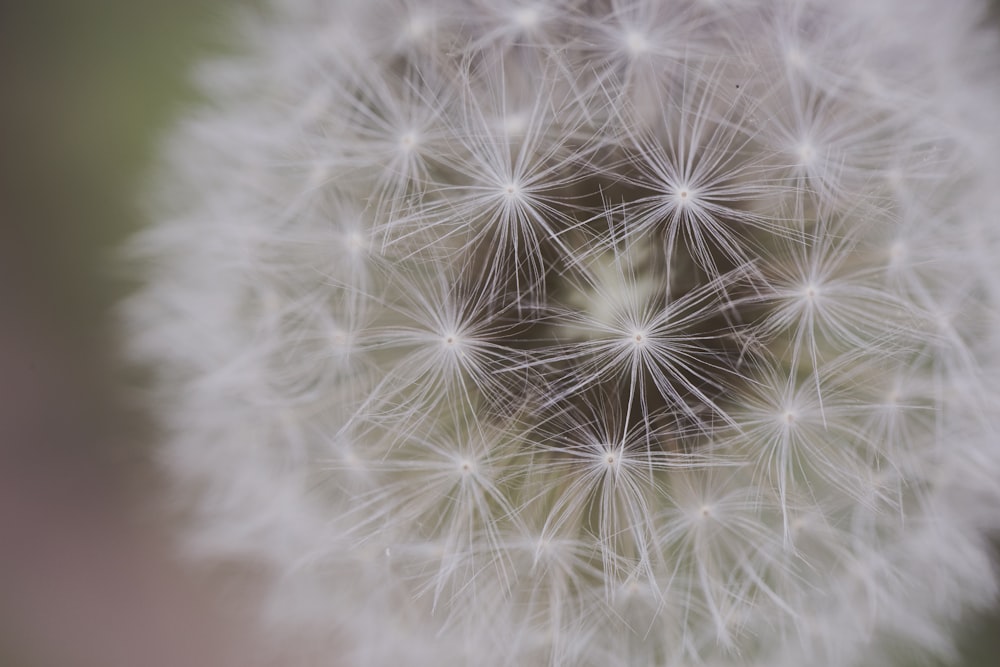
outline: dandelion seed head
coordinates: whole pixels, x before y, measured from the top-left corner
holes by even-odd
[[[185,543],[204,562],[233,564],[262,578],[261,628],[305,665],[484,665],[646,665],[695,666],[904,664],[912,652],[947,655],[955,623],[998,591],[983,537],[999,527],[1000,323],[997,138],[990,109],[1000,108],[995,39],[981,26],[974,0],[843,0],[558,0],[542,3],[513,0],[270,0],[267,11],[244,19],[247,52],[209,65],[199,76],[208,105],[184,119],[166,144],[150,226],[129,248],[143,263],[144,285],[124,306],[131,355],[152,367],[151,408],[162,427],[161,463],[185,506]]]

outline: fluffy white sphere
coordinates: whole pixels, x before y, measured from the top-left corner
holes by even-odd
[[[243,23],[245,52],[200,70],[208,105],[187,115],[169,144],[154,225],[133,242],[148,279],[126,306],[134,354],[157,369],[155,409],[167,433],[161,457],[190,511],[190,545],[207,561],[262,564],[274,586],[262,621],[277,635],[308,644],[317,665],[861,665],[948,651],[952,624],[965,609],[991,601],[995,588],[985,537],[999,519],[1000,217],[999,51],[977,1],[901,0],[273,0],[267,10]]]

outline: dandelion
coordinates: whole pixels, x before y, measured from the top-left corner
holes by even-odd
[[[246,48],[199,71],[210,106],[186,117],[168,142],[151,225],[130,247],[146,278],[124,307],[133,357],[154,369],[151,404],[163,428],[162,463],[187,509],[186,547],[201,562],[254,564],[266,584],[259,620],[271,639],[305,665],[819,665],[904,664],[913,652],[949,657],[954,625],[966,611],[989,603],[998,591],[986,547],[1000,501],[1000,310],[999,145],[991,117],[1000,105],[996,35],[980,25],[984,8],[975,0],[942,5],[931,0],[555,0],[277,0],[243,22]]]

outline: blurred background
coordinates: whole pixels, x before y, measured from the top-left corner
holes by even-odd
[[[192,62],[225,48],[224,29],[230,4],[217,0],[0,0],[0,667],[187,667],[261,664],[246,618],[239,611],[240,592],[185,569],[171,557],[170,529],[153,506],[160,483],[151,464],[152,435],[140,411],[129,402],[125,370],[117,362],[113,305],[129,288],[116,264],[115,248],[143,223],[139,201],[157,142],[180,109],[196,100],[186,78]],[[963,625],[962,664],[968,667],[1000,666],[1000,608],[992,614],[971,616]]]
[[[151,432],[125,390],[127,374],[116,362],[115,301],[128,290],[114,250],[141,222],[139,199],[151,155],[171,117],[194,98],[184,79],[197,56],[219,49],[227,5],[216,0],[0,0],[0,667],[185,667],[253,664],[252,637],[232,603],[238,592],[201,581],[173,561],[170,533],[153,506],[159,484],[151,465]]]

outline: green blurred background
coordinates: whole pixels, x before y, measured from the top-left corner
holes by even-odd
[[[157,142],[179,110],[196,99],[185,77],[198,57],[225,49],[224,29],[231,6],[218,0],[5,0],[0,3],[0,667],[179,667],[264,664],[265,660],[251,650],[245,621],[230,603],[235,596],[182,570],[170,559],[169,530],[152,505],[158,482],[150,463],[150,436],[141,414],[130,405],[125,372],[116,363],[115,302],[128,288],[115,260],[115,246],[143,224],[139,200]],[[972,616],[964,625],[963,664],[973,667],[1000,666],[1000,614]]]

